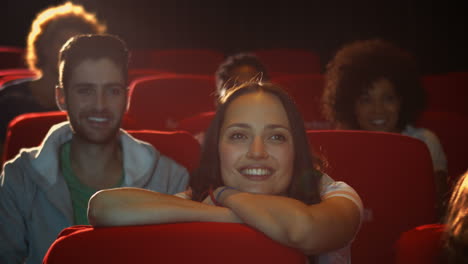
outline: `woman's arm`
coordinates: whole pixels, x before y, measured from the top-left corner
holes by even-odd
[[[230,209],[226,208],[213,206],[198,202],[181,198],[176,196],[160,193],[138,188],[116,188],[99,191],[91,197],[88,207],[88,218],[91,225],[96,226],[113,226],[154,224],[180,222],[202,221],[209,222],[241,222]]]
[[[91,197],[88,208],[88,218],[92,226],[116,226],[198,221],[227,222],[243,222],[264,233],[271,238],[285,245],[300,249],[307,254],[315,254],[342,247],[348,243],[354,236],[359,226],[360,214],[358,207],[350,200],[342,197],[331,197],[315,205],[307,205],[297,200],[285,197],[244,193],[233,190],[225,190],[219,199],[225,207],[218,207],[181,198],[174,196],[137,188],[117,188],[99,191]],[[220,191],[219,187],[214,194],[215,195]]]
[[[226,189],[221,195],[218,202],[229,208],[245,223],[264,233],[271,238],[283,244],[299,249],[307,254],[316,254],[343,247],[353,239],[360,226],[360,218],[361,212],[357,205],[349,199],[342,197],[330,197],[315,205],[307,205],[297,200],[285,197],[245,193],[230,189]],[[222,186],[215,191],[215,196],[221,190]]]

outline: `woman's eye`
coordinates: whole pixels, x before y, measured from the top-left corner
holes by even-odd
[[[274,134],[276,135],[271,136],[271,139],[275,141],[281,142],[285,142],[286,141],[286,137],[284,135],[278,134]]]
[[[247,137],[244,134],[240,133],[234,133],[232,134],[228,137],[232,140],[239,140],[244,139]]]

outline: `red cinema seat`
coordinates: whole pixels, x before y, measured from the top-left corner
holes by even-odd
[[[363,202],[365,210],[364,219],[360,230],[352,246],[352,263],[368,264],[375,263],[387,264],[394,263],[395,257],[394,245],[401,233],[416,226],[436,222],[435,197],[435,187],[431,157],[426,146],[422,141],[402,135],[382,132],[331,130],[322,131],[307,131],[312,150],[328,164],[323,170],[335,180],[342,180],[351,185],[359,194]]]
[[[0,46],[0,69],[22,68],[26,67],[24,60],[24,50],[22,47],[8,46]]]
[[[468,131],[468,117],[455,112],[441,111],[424,111],[415,124],[420,127],[426,128],[434,132],[439,139],[441,143],[447,158],[448,175],[449,179],[449,185],[453,185],[456,181],[468,168],[468,137],[467,139]]]
[[[255,49],[253,52],[265,66],[272,77],[275,76],[285,74],[321,73],[322,72],[320,58],[315,52],[303,49],[287,48],[272,48],[270,49]]]
[[[128,83],[130,84],[137,79],[152,76],[157,76],[161,75],[174,74],[169,72],[168,72],[150,68],[133,68],[128,70]]]
[[[15,157],[19,153],[20,149],[34,147],[40,145],[52,125],[68,120],[67,119],[66,113],[61,111],[52,111],[54,112],[30,113],[23,114],[14,118],[8,125],[4,146],[4,150],[2,159],[3,163]]]
[[[468,97],[468,72],[450,72],[448,73],[428,75],[422,77],[422,83],[427,95],[427,111],[446,111],[455,112],[468,117],[468,108],[466,105],[466,100]]]
[[[152,76],[135,80],[130,86],[130,106],[127,114],[129,118],[131,129],[171,130],[177,128],[177,121],[197,113],[209,111],[213,111],[215,107],[215,99],[214,95],[215,87],[214,76],[200,75],[163,75],[159,76]]]
[[[136,49],[131,52],[131,56],[129,68],[153,68],[162,71],[183,74],[199,74],[214,75],[218,65],[222,63],[224,59],[224,54],[216,50],[208,49]]]
[[[0,91],[2,90],[2,86],[8,83],[8,82],[20,79],[29,78],[36,78],[37,74],[34,72],[26,68],[20,68],[22,69],[17,68],[19,69],[6,69],[0,70]]]
[[[190,116],[179,121],[178,124],[177,128],[184,131],[187,131],[193,135],[206,131],[210,125],[212,120],[213,119],[215,115],[215,111],[211,111],[209,112],[205,112]]]
[[[439,260],[441,260],[443,252],[442,237],[445,226],[442,224],[429,224],[416,227],[406,231],[401,234],[396,244],[396,264],[440,264]]]
[[[39,146],[49,130],[53,125],[67,120],[67,116],[65,112],[59,111],[50,111],[52,112],[28,113],[22,114],[14,118],[9,124],[7,130],[2,160],[4,162],[13,158],[18,154],[21,148],[27,148]],[[123,126],[125,129],[126,118],[124,115]],[[30,132],[34,130],[34,134]]]
[[[67,119],[65,112],[57,111],[55,112],[31,113],[20,115],[10,122],[5,143],[3,157],[3,162],[12,159],[19,153],[20,149],[25,148],[34,147],[40,145],[50,128],[55,124],[59,123]],[[198,142],[192,135],[185,131],[169,131],[127,130],[131,135],[140,140],[146,141],[151,144],[161,153],[173,159],[180,164],[186,167],[189,171],[195,168],[198,164],[200,149]]]
[[[75,226],[64,229],[49,249],[42,264],[71,263],[111,263],[115,264],[134,263],[170,263],[213,264],[223,263],[227,264],[242,263],[249,264],[268,263],[273,264],[278,263],[303,264],[307,262],[305,256],[297,250],[281,245],[267,237],[263,234],[245,225],[232,223],[198,222],[119,227],[93,228],[89,226]]]
[[[197,140],[189,133],[185,131],[165,131],[143,130],[128,130],[127,132],[137,139],[150,143],[161,153],[166,156],[171,158],[186,168],[190,172],[198,166],[200,153],[200,146]]]
[[[287,74],[272,79],[272,81],[278,84],[287,91],[289,95],[293,98],[305,121],[306,127],[308,129],[330,129],[331,125],[323,116],[321,109],[321,97],[325,86],[324,77],[322,74]]]

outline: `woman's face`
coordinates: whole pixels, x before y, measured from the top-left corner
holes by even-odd
[[[279,195],[284,195],[292,179],[294,154],[293,140],[287,115],[281,102],[276,96],[263,92],[256,92],[243,95],[233,100],[226,110],[224,121],[222,125],[219,141],[219,151],[221,167],[221,174],[224,184],[246,192]]]
[[[380,79],[373,83],[371,88],[357,99],[355,106],[355,114],[360,129],[372,131],[394,132],[398,132],[397,126],[400,110],[400,100],[392,83],[386,79]]]

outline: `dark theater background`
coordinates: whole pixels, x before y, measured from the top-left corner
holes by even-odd
[[[463,71],[468,69],[468,41],[466,35],[467,17],[461,1],[417,1],[413,0],[373,1],[307,1],[303,0],[275,1],[248,1],[136,0],[82,0],[74,2],[83,4],[87,9],[96,12],[99,18],[106,21],[110,33],[118,34],[127,41],[131,48],[213,48],[227,53],[258,48],[282,47],[301,48],[312,50],[318,53],[323,65],[340,46],[352,40],[376,37],[380,37],[393,41],[412,52],[420,62],[423,73],[439,73],[451,71]],[[49,5],[61,3],[63,1],[41,0],[30,1],[24,0],[2,0],[4,11],[0,17],[1,36],[0,45],[24,46],[26,35],[35,13]]]
[[[443,202],[442,191],[436,195],[435,175],[439,177],[438,170],[434,175],[434,162],[429,150],[435,146],[436,161],[443,163],[447,157],[447,176],[447,185],[452,186],[461,175],[468,172],[468,109],[467,105],[468,91],[468,12],[463,1],[399,0],[274,0],[268,1],[246,0],[76,0],[70,2],[83,5],[87,11],[95,13],[100,21],[106,24],[108,33],[120,36],[127,44],[131,52],[128,75],[129,85],[129,109],[123,116],[121,127],[134,137],[150,143],[162,154],[166,155],[192,171],[208,158],[199,159],[202,140],[217,108],[216,99],[215,70],[226,56],[239,52],[290,49],[294,52],[262,58],[272,59],[273,63],[265,66],[284,66],[285,71],[265,67],[270,74],[272,82],[276,82],[287,91],[301,113],[306,126],[309,145],[300,143],[306,141],[303,136],[293,144],[274,146],[274,167],[264,170],[262,162],[243,165],[248,174],[274,175],[293,159],[284,149],[294,149],[294,170],[305,176],[293,176],[291,182],[298,183],[297,179],[305,179],[303,186],[316,180],[308,180],[312,168],[308,161],[309,153],[302,149],[309,147],[315,157],[323,158],[321,169],[335,180],[346,182],[356,190],[364,204],[361,220],[363,224],[352,245],[352,262],[362,264],[404,264],[393,260],[402,249],[412,253],[412,247],[407,248],[405,243],[397,244],[401,235],[408,231],[419,231],[421,226],[428,224],[433,227],[443,206],[436,208],[436,203]],[[67,228],[52,247],[44,264],[59,263],[97,263],[121,263],[128,259],[132,259],[131,263],[140,263],[134,259],[165,261],[157,258],[164,254],[171,263],[216,263],[220,260],[224,263],[304,263],[304,255],[295,249],[278,244],[257,230],[235,223],[189,223],[162,225],[146,225],[96,229],[83,225]],[[427,95],[427,107],[414,123],[415,127],[428,129],[409,137],[371,131],[335,131],[331,123],[322,116],[322,95],[327,79],[323,75],[327,63],[343,45],[354,41],[379,38],[392,42],[413,54],[420,66],[421,86]],[[18,240],[34,244],[36,234],[43,234],[33,230],[29,224],[37,222],[31,215],[48,217],[43,208],[56,205],[37,206],[34,202],[47,200],[38,195],[58,192],[64,181],[53,175],[53,187],[46,191],[34,186],[42,186],[34,180],[27,179],[30,169],[22,163],[29,156],[25,154],[10,163],[6,163],[15,157],[22,148],[37,146],[41,143],[57,146],[54,135],[66,129],[49,130],[52,125],[67,119],[66,111],[50,111],[38,113],[26,113],[9,123],[5,144],[0,140],[0,148],[4,149],[0,163],[6,164],[13,175],[0,174],[0,261],[7,250],[3,250],[5,229],[25,235]],[[63,4],[63,0],[1,0],[0,29],[0,50],[4,46],[19,47],[23,50],[5,48],[16,54],[15,63],[22,56],[31,24],[37,13],[48,7]],[[111,99],[121,104],[101,112],[91,107],[98,97],[96,92],[82,103],[76,103],[75,109],[80,121],[86,117],[93,128],[104,127],[117,119],[116,109],[123,109],[123,100]],[[8,86],[1,84],[18,78],[22,82],[24,78],[35,78],[36,74],[25,68],[0,69],[0,91]],[[440,248],[440,235],[443,229],[437,224],[434,237],[417,236],[414,245],[435,245],[422,253],[438,254]],[[326,180],[321,184],[331,191],[321,198],[340,196],[356,199],[353,193],[346,190],[346,185]],[[76,86],[91,87],[88,91],[111,91],[106,87],[115,87],[114,83],[108,84],[107,75],[103,86],[94,73],[90,74],[92,82]],[[121,147],[119,163],[124,169],[123,176],[132,166],[120,162],[124,160],[131,164],[140,157],[140,153],[130,149],[128,156]],[[298,131],[302,126],[298,117],[282,102],[287,112],[293,135],[301,135]],[[380,100],[390,101],[390,120],[400,109],[400,100],[383,92]],[[42,78],[49,100],[55,108],[54,91],[46,89],[55,87],[56,79],[52,78]],[[3,109],[0,100],[0,121],[5,120],[6,113],[18,106],[30,105],[10,100]],[[152,186],[150,178],[164,170],[155,166],[148,170],[155,171],[155,175],[136,178],[141,186]],[[405,89],[408,105],[418,105],[411,94],[420,87],[411,83]],[[296,197],[311,197],[296,184],[291,184],[286,194],[301,193]],[[300,72],[304,69],[310,70],[309,63],[316,54],[320,61],[311,72]],[[390,123],[387,116],[371,117],[374,124]],[[198,55],[190,61],[187,54],[196,49],[201,49],[202,61]],[[101,61],[86,61],[91,68],[103,69]],[[29,218],[21,218],[6,210],[18,205],[22,207],[14,210]],[[223,154],[230,157],[241,157],[239,144],[232,153]],[[264,122],[268,132],[284,126]],[[343,224],[331,233],[344,235],[347,226]],[[55,199],[66,204],[68,213],[72,212],[70,199]],[[21,229],[9,224],[3,225],[4,215],[8,215],[8,221],[21,225]],[[79,91],[72,102],[77,102],[89,93]],[[168,176],[160,182],[168,185],[177,182]],[[274,104],[269,102],[276,99],[261,99],[259,106]],[[67,161],[60,146],[60,166]],[[26,79],[24,91],[30,91],[32,81]],[[70,153],[68,174],[73,174],[72,157]],[[27,184],[9,189],[4,187],[18,182]],[[352,102],[356,113],[348,109],[341,112],[357,115],[356,103]],[[2,200],[6,195],[27,201]],[[319,222],[328,222],[329,227],[340,221],[325,221],[319,216]],[[226,188],[211,198],[214,204]],[[46,226],[54,228],[61,220],[54,220]],[[168,165],[168,171],[180,173],[172,165]],[[28,168],[21,176],[13,173],[24,170],[20,166]],[[114,149],[107,146],[98,148],[107,152]],[[290,253],[299,258],[298,262],[291,261]],[[277,161],[275,156],[278,152],[280,158],[285,157],[286,161]],[[344,260],[348,253],[340,250],[339,254]],[[387,90],[393,91],[392,82],[387,82]],[[134,61],[152,64],[146,68]],[[379,76],[378,82],[386,81],[386,75]],[[266,256],[275,261],[256,260]],[[71,67],[73,73],[83,61]],[[305,217],[293,218],[298,214],[290,214],[292,219],[309,219]],[[270,109],[258,108],[262,111],[271,115]],[[209,53],[215,53],[214,59],[207,59]],[[230,127],[244,126],[240,121]],[[88,74],[87,67],[83,74],[85,81]],[[140,172],[130,170],[130,177]],[[433,131],[440,140],[435,137],[426,131]],[[256,125],[245,130],[258,130]],[[135,164],[144,164],[149,158],[145,159]],[[188,259],[181,262],[173,261],[180,258]],[[93,153],[97,143],[83,145],[92,145]],[[220,158],[216,157],[214,164],[220,163]],[[125,179],[123,186],[133,181]],[[280,218],[290,218],[288,212]],[[104,256],[100,262],[94,256]],[[290,136],[281,135],[286,142]],[[299,54],[294,61],[291,54]],[[14,96],[17,88],[10,88]],[[239,81],[237,76],[228,80]],[[226,119],[222,114],[217,121]],[[382,108],[383,102],[374,105]],[[348,209],[342,215],[351,214]],[[76,154],[80,159],[86,155]],[[308,154],[300,157],[296,153]],[[159,164],[165,160],[157,158]],[[207,151],[212,157],[215,152]],[[243,163],[236,160],[236,166]],[[244,167],[238,171],[244,174]],[[75,187],[80,193],[82,187]],[[292,221],[296,227],[299,221]],[[292,68],[300,70],[288,72]],[[353,98],[347,94],[343,98]],[[308,168],[302,172],[298,168]],[[15,84],[9,87],[22,87]],[[307,234],[308,238],[318,239]],[[21,193],[10,191],[18,189]],[[53,262],[54,256],[59,262]],[[59,167],[54,165],[54,172]],[[283,194],[287,191],[277,191]]]

